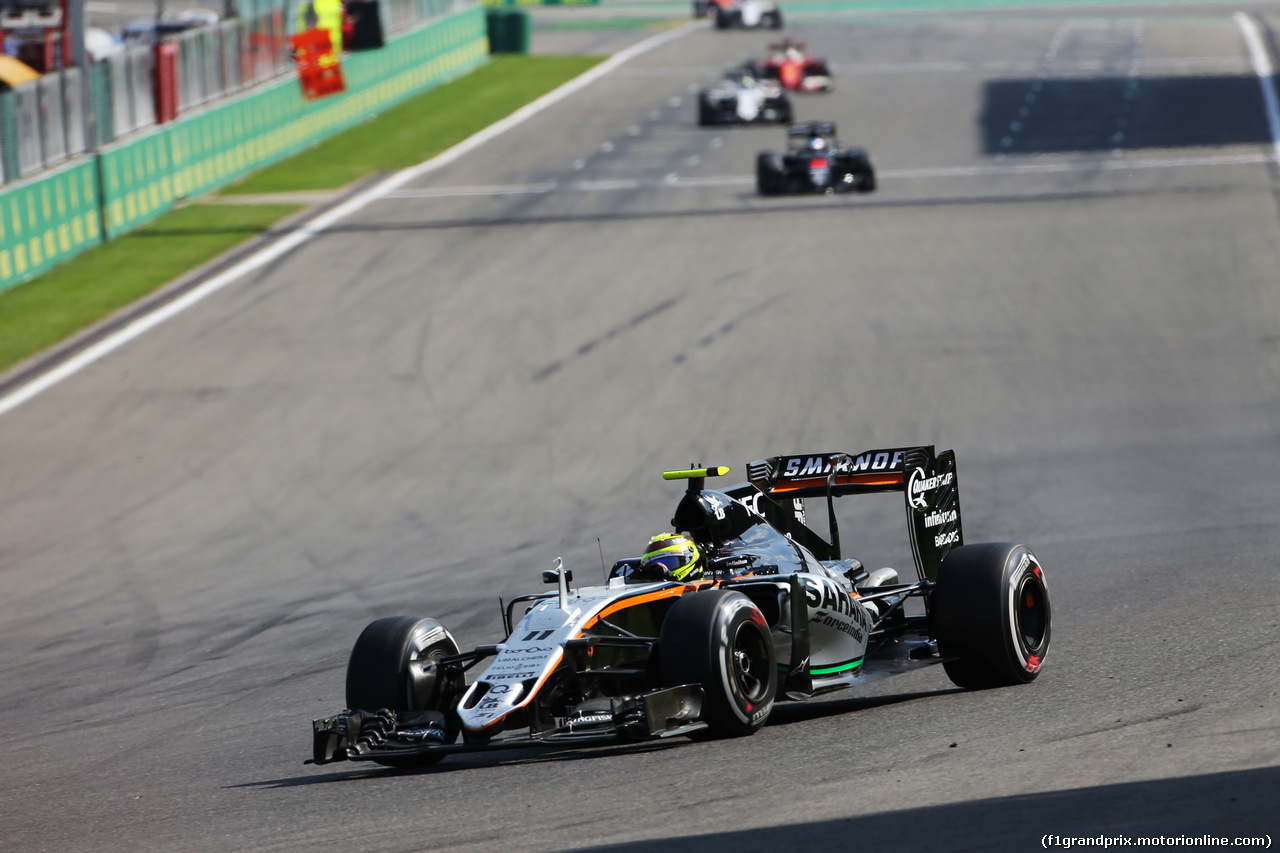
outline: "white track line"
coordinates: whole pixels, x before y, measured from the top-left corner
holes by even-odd
[[[695,21],[682,27],[655,35],[618,53],[584,73],[427,161],[396,173],[314,219],[305,226],[276,241],[188,292],[148,313],[0,398],[0,416],[8,412],[246,275],[267,265],[365,207],[419,177],[445,166],[589,85],[633,58],[676,39],[699,27],[706,26],[705,22]]]
[[[1137,160],[1112,158],[1089,161],[879,170],[880,179],[896,180],[1088,173],[1103,171],[1130,171],[1198,167],[1257,165],[1271,162],[1271,156],[1265,153]],[[725,186],[753,186],[754,177],[744,175],[697,178],[660,178],[554,182],[523,184],[438,187],[398,190],[386,195],[386,201],[517,195],[543,195],[558,192],[598,192],[602,191],[669,188],[686,189]]]
[[[1273,67],[1258,27],[1250,16],[1242,12],[1236,12],[1234,18],[1241,30],[1249,53],[1252,66],[1261,86],[1263,97],[1273,143],[1273,156],[1276,162],[1280,164],[1280,103],[1278,103]]]

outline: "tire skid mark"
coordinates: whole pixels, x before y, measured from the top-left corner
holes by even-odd
[[[764,311],[771,305],[781,300],[782,296],[774,296],[742,312],[726,321],[719,326],[696,341],[694,346],[698,349],[705,349],[713,346],[722,339],[736,331],[741,324]],[[673,363],[680,364],[688,360],[689,350],[678,354],[673,357]]]
[[[1048,742],[1061,742],[1087,736],[1121,730],[1135,726],[1164,721],[1177,717],[1201,711],[1203,706],[1199,704],[1190,704],[1185,707],[1161,714],[1152,714],[1127,720],[1119,719],[1113,724],[1049,738]]]
[[[611,328],[601,335],[579,345],[571,357],[555,361],[537,370],[532,377],[535,382],[543,381],[561,370],[568,361],[584,358],[599,346],[637,328],[674,307],[678,302],[678,298],[669,298],[618,325]]]

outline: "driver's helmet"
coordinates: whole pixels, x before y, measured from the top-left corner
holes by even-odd
[[[641,558],[640,568],[652,567],[660,568],[677,580],[681,581],[698,579],[702,576],[703,564],[701,551],[690,537],[677,533],[664,533],[652,538]]]
[[[825,140],[819,135],[815,135],[811,136],[808,142],[809,149],[818,151],[825,150],[826,146]]]

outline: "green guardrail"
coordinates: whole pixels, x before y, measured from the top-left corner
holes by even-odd
[[[102,241],[102,232],[99,214],[96,168],[92,160],[84,160],[56,171],[28,184],[15,186],[0,196],[0,288],[20,282]]]
[[[483,0],[483,5],[490,7],[537,6],[591,6],[600,5],[601,0]]]
[[[102,149],[99,154],[27,182],[12,185],[0,193],[0,290],[18,284],[102,241],[131,231],[170,209],[178,200],[217,189],[255,170],[290,155],[367,117],[484,63],[489,53],[484,9],[473,6],[390,41],[380,50],[349,54],[342,58],[347,92],[307,103],[295,77],[217,105]]]

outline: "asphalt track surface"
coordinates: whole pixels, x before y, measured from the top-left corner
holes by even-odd
[[[781,144],[778,128],[697,129],[690,91],[764,46],[766,35],[696,30],[646,54],[448,167],[423,178],[0,417],[0,716],[4,731],[0,836],[5,850],[818,850],[1035,850],[1046,836],[1280,836],[1279,622],[1280,618],[1280,211],[1266,115],[1232,7],[1178,5],[819,20],[790,28],[835,65],[837,92],[802,100],[799,116],[839,120],[846,139],[871,148],[883,178],[874,195],[757,199],[748,180],[756,150]],[[777,712],[767,727],[747,740],[459,756],[421,773],[343,764],[310,768],[310,719],[340,710],[346,654],[368,620],[404,612],[438,616],[467,644],[499,640],[498,597],[533,591],[556,555],[584,579],[666,527],[678,493],[658,472],[695,461],[734,466],[771,454],[912,444],[956,448],[968,541],[1025,540],[1045,563],[1054,600],[1054,637],[1042,677],[1029,687],[964,693],[937,667]],[[887,497],[843,508],[845,549],[871,565],[906,565],[900,506]]]

